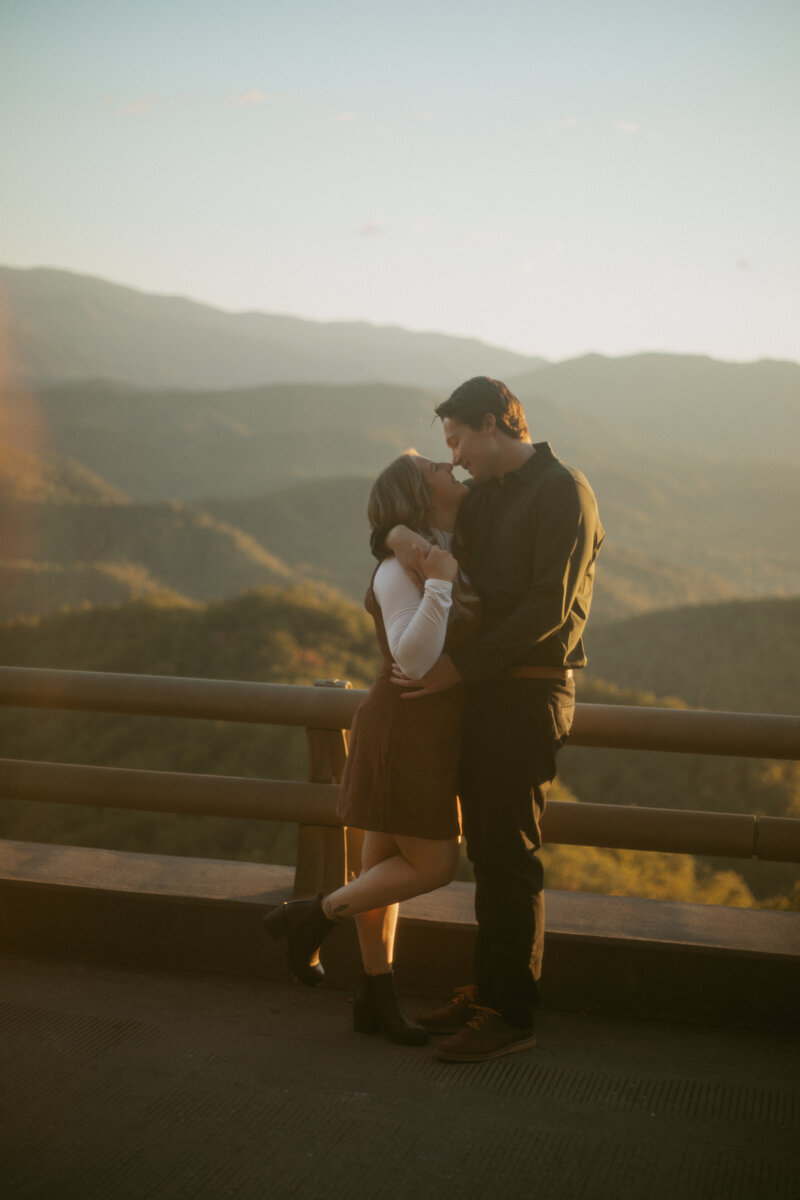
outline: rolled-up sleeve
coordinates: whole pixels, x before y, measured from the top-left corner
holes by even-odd
[[[427,579],[422,596],[395,558],[384,560],[376,574],[374,585],[375,595],[380,606],[390,650],[396,663],[409,678],[419,679],[433,666],[442,651],[446,635],[448,618],[452,605],[452,584],[446,580]]]

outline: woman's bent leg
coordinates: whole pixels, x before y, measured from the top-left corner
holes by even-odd
[[[327,896],[324,902],[325,913],[333,919],[349,917],[431,891],[448,883],[454,878],[458,866],[459,852],[457,839],[430,839],[370,832],[366,832],[362,857],[362,871],[357,879]]]
[[[459,852],[457,839],[427,839],[367,831],[362,850],[362,871],[357,879],[325,898],[324,910],[333,920],[355,916],[365,970],[370,974],[382,974],[389,970],[392,962],[399,901],[433,890],[451,881],[457,869]]]

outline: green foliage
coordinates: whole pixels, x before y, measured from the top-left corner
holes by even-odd
[[[116,849],[132,852],[293,865],[296,860],[297,826],[292,824],[142,812],[131,812],[74,805],[59,805],[33,802],[3,801],[0,805],[0,827],[4,838],[13,840]]]
[[[711,870],[688,855],[608,849],[585,846],[563,845],[543,848],[540,852],[548,888],[569,891],[579,891],[751,908],[755,903],[753,895],[739,874],[733,871]]]
[[[793,817],[800,815],[800,762],[578,747],[567,745],[559,755],[559,777],[583,802],[639,805],[637,806]],[[675,697],[659,698],[655,693],[623,688],[602,680],[582,679],[579,684],[578,702],[686,708],[685,702]],[[752,892],[762,900],[793,882],[798,870],[791,865],[732,860],[723,869],[734,871]],[[705,872],[724,866],[719,859],[702,860]],[[739,654],[740,677],[747,679],[748,661],[744,654]],[[729,707],[723,703],[713,706],[722,709]]]
[[[63,611],[121,604],[134,599],[146,598],[152,603],[191,604],[187,598],[165,587],[152,578],[146,568],[130,563],[117,562],[113,563],[103,562],[69,566],[54,564],[15,562],[11,564],[0,564],[0,621],[13,619],[22,615],[33,616]]]
[[[589,665],[586,683],[594,679],[613,680],[616,685],[630,689],[646,689],[662,696],[675,694],[692,706],[729,711],[800,714],[800,692],[797,682],[800,677],[800,597],[784,599],[738,600],[726,603],[697,605],[641,615],[616,624],[591,626],[587,637]]]
[[[764,902],[763,907],[779,911],[800,912],[800,880],[796,880],[793,885],[789,894],[774,896]]]
[[[2,616],[10,617],[55,609],[73,601],[99,605],[136,597],[160,590],[197,600],[224,598],[250,587],[279,584],[285,586],[293,579],[293,571],[242,530],[177,503],[144,505],[124,503],[25,501],[0,499],[0,526],[4,531],[1,567],[11,591],[4,600]]]
[[[304,584],[290,589],[262,588],[210,605],[179,606],[146,600],[119,606],[17,621],[0,626],[0,660],[11,665],[266,681],[284,683],[313,683],[316,678],[338,676],[362,685],[371,680],[378,659],[372,623],[362,608],[328,588]]]
[[[293,569],[307,577],[328,582],[359,602],[375,564],[369,550],[366,508],[372,477],[312,480],[260,496],[229,500],[209,499],[201,502],[203,509],[234,526],[244,530]]]
[[[311,684],[318,678],[336,675],[363,687],[370,682],[378,662],[372,622],[362,609],[327,589],[306,587],[285,591],[266,589],[217,604],[189,607],[145,602],[16,622],[0,627],[0,659],[11,665]],[[109,766],[269,778],[306,779],[307,754],[303,729],[105,714],[9,709],[0,712],[0,736],[7,753],[19,758]],[[17,839],[213,857],[293,862],[296,827],[278,824],[26,803],[0,801],[0,835]]]
[[[622,895],[751,908],[757,901],[736,869],[719,869],[689,855],[612,849],[575,845],[545,845],[539,852],[545,871],[546,888],[556,890],[589,892],[611,895]],[[574,795],[560,778],[551,787],[550,800],[577,803]],[[468,881],[474,878],[463,846],[458,879]]]

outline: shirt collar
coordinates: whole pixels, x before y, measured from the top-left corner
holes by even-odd
[[[518,468],[505,474],[503,480],[495,479],[487,482],[486,486],[494,491],[511,488],[515,490],[533,481],[540,473],[546,465],[554,460],[555,456],[548,442],[534,443],[535,452]]]

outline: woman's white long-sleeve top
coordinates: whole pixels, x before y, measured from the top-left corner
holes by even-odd
[[[381,610],[390,650],[395,661],[406,675],[415,679],[421,678],[434,664],[442,652],[447,629],[447,620],[452,604],[452,582],[438,579],[427,579],[422,596],[405,570],[395,558],[387,558],[379,566],[373,582],[373,589]],[[439,534],[435,540],[449,550],[443,535]]]

